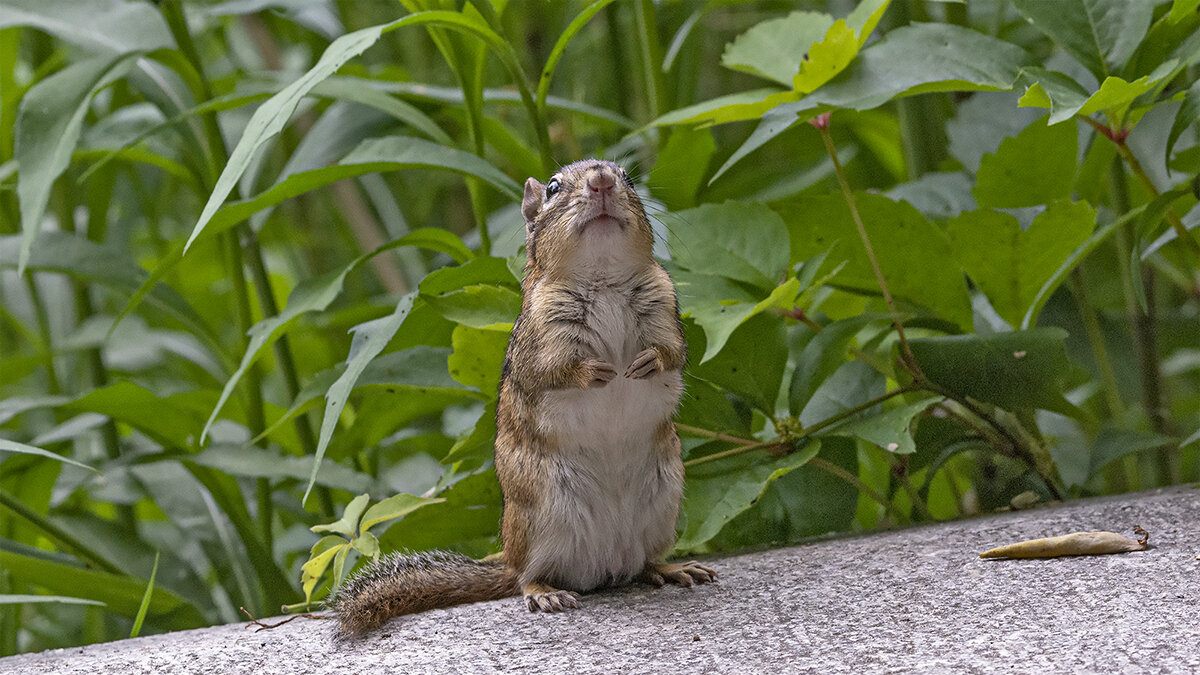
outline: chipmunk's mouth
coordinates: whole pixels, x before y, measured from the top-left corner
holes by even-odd
[[[610,229],[624,229],[626,221],[607,214],[600,214],[583,222],[579,227],[580,231],[595,229],[605,230]]]

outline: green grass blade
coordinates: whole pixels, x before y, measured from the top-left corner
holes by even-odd
[[[132,627],[130,638],[138,637],[152,598],[155,584],[155,580],[159,561],[159,552],[156,551],[156,555],[152,572]]]

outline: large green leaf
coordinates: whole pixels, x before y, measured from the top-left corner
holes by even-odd
[[[755,25],[726,46],[721,62],[725,67],[769,79],[790,87],[794,76],[799,73],[806,54],[812,45],[823,38],[834,22],[833,18],[824,13],[795,11],[784,17],[761,22]]]
[[[469,153],[411,136],[392,136],[365,140],[335,165],[292,174],[267,190],[251,198],[226,205],[212,215],[206,222],[206,228],[193,231],[188,246],[199,237],[202,231],[209,236],[219,233],[261,211],[285,200],[344,179],[369,173],[417,168],[449,170],[479,178],[514,198],[520,194],[517,184],[485,160]]]
[[[421,298],[445,317],[456,322],[478,328],[494,327],[510,324],[514,321],[521,308],[521,296],[517,289],[518,283],[504,258],[488,257],[473,259],[462,265],[444,268],[431,273],[419,285]]]
[[[1031,124],[1014,137],[1003,139],[995,153],[983,155],[977,174],[973,194],[979,206],[986,208],[1016,208],[1036,206],[1069,196],[1073,187],[1078,150],[1077,145],[1078,131],[1071,125],[1049,126],[1045,117]]]
[[[666,143],[659,152],[656,163],[649,173],[648,182],[652,194],[670,210],[680,210],[695,207],[697,194],[702,186],[712,157],[717,148],[710,130],[681,127],[672,131]]]
[[[1012,326],[1017,327],[1046,283],[1075,249],[1085,241],[1095,228],[1096,211],[1086,202],[1069,202],[1064,200],[1052,204],[1034,220],[1027,230],[1022,230],[1015,216],[996,211],[982,210],[962,214],[949,223],[948,232],[955,258],[979,288],[988,298],[996,312]],[[1070,129],[1072,137],[1076,130]]]
[[[752,455],[714,460],[688,468],[684,502],[682,508],[686,525],[676,544],[676,550],[682,552],[696,550],[717,535],[734,517],[750,508],[772,482],[802,466],[818,454],[820,443],[814,440],[782,457],[775,457],[760,451]]]
[[[1088,476],[1093,477],[1111,462],[1126,455],[1157,448],[1174,446],[1175,439],[1160,434],[1130,429],[1106,428],[1099,435],[1093,444],[1089,463]]]
[[[720,352],[733,332],[752,317],[771,308],[792,310],[801,284],[795,279],[791,279],[774,288],[765,298],[759,299],[761,292],[752,292],[743,285],[724,277],[676,270],[672,275],[676,286],[681,313],[686,318],[690,318],[704,330],[706,337],[706,347],[699,363],[704,363]]]
[[[927,398],[922,400],[891,407],[881,412],[864,416],[837,427],[831,433],[841,435],[849,435],[866,441],[895,454],[912,454],[917,450],[913,436],[915,420],[939,399]]]
[[[149,3],[129,2],[125,0],[6,0],[0,6],[0,27],[25,26],[36,28],[89,51],[110,54],[121,54],[137,51],[147,51],[172,45],[171,37],[160,13]]]
[[[1019,46],[960,27],[944,24],[916,24],[890,31],[882,40],[866,49],[839,75],[812,93],[797,101],[780,105],[764,115],[758,127],[714,175],[714,180],[751,152],[797,123],[811,118],[824,111],[840,108],[863,110],[877,107],[895,98],[938,91],[993,91],[1011,89],[1029,57]]]
[[[170,397],[160,397],[149,390],[129,381],[121,381],[91,392],[62,407],[67,410],[75,412],[95,412],[131,426],[167,447],[186,449],[195,447],[203,424],[203,417],[189,406],[177,403]]]
[[[1063,397],[1061,387],[1070,368],[1063,342],[1068,334],[1060,328],[1034,328],[1027,330],[984,335],[980,334],[911,339],[909,343],[916,361],[927,378],[951,394],[968,397],[1009,409],[1039,408],[1068,415],[1079,415],[1078,409]]]
[[[659,216],[669,230],[668,246],[674,263],[691,271],[718,275],[750,284],[767,293],[783,280],[788,266],[788,235],[786,225],[775,212],[760,203],[728,201],[722,204],[705,204],[696,208]]]
[[[312,467],[302,502],[306,501],[314,483],[323,457],[351,392],[368,365],[384,348],[400,327],[412,306],[416,294],[408,294],[399,301],[394,312],[388,316],[361,324],[351,329],[354,335],[345,370],[325,394],[326,405]]]
[[[0,566],[15,580],[41,587],[53,592],[104,603],[107,610],[129,618],[136,616],[144,594],[145,580],[119,576],[0,549]],[[191,605],[167,589],[159,588],[150,601],[148,613],[159,623],[178,630],[197,627],[207,623],[202,615]]]
[[[1050,108],[1051,113],[1049,119],[1050,124],[1055,124],[1075,116],[1087,116],[1099,111],[1105,111],[1113,125],[1121,125],[1130,106],[1138,97],[1153,89],[1166,78],[1173,76],[1177,63],[1174,59],[1162,64],[1151,73],[1132,81],[1113,76],[1106,77],[1097,91],[1091,93],[1082,85],[1063,73],[1035,67],[1027,68],[1024,72],[1025,78],[1032,83],[1018,102],[1018,106]]]
[[[758,314],[747,321],[731,334],[724,348],[712,358],[692,367],[691,373],[740,396],[767,415],[774,417],[775,405],[787,358],[787,348],[785,343],[783,318],[772,314]]]
[[[497,395],[500,381],[501,369],[509,338],[509,332],[505,330],[494,330],[473,328],[463,325],[455,327],[453,335],[453,351],[448,360],[449,372],[454,379],[464,385],[476,388],[490,398]]]
[[[798,359],[789,388],[789,409],[791,415],[798,416],[821,384],[846,361],[847,347],[852,339],[869,323],[887,318],[873,315],[863,315],[841,320],[825,326],[806,344]]]
[[[243,375],[257,360],[265,349],[279,338],[291,323],[305,313],[324,310],[341,294],[345,277],[361,263],[386,250],[408,245],[440,250],[456,257],[469,256],[470,252],[456,235],[444,230],[425,228],[410,233],[371,252],[357,258],[342,268],[317,277],[303,280],[292,292],[283,311],[256,324],[249,331],[249,343],[239,366],[226,383],[201,434],[200,444],[203,444],[209,430]]]
[[[468,14],[446,11],[429,11],[409,15],[390,23],[367,27],[342,36],[329,45],[315,65],[294,82],[266,101],[255,112],[229,158],[185,246],[185,251],[207,226],[250,165],[259,148],[282,131],[301,100],[317,85],[331,76],[343,65],[377,42],[383,34],[405,26],[436,25],[477,35],[494,47],[510,70],[520,71],[507,44],[486,26]],[[381,154],[396,156],[396,149],[389,147],[380,153],[369,152],[363,161],[388,162]],[[446,148],[448,155],[453,149]]]
[[[124,76],[136,62],[138,53],[115,57],[101,57],[76,63],[34,85],[22,98],[15,128],[14,154],[19,166],[17,191],[21,208],[22,240],[17,271],[22,274],[28,262],[34,241],[40,229],[53,184],[67,167],[80,135],[84,117],[95,94]]]
[[[1031,23],[1082,64],[1099,80],[1120,69],[1137,48],[1150,25],[1154,3],[1150,0],[1014,0],[1013,4]]]
[[[972,326],[972,313],[965,283],[961,274],[954,266],[929,262],[951,260],[951,249],[946,235],[909,204],[893,201],[881,195],[855,193],[856,203],[885,278],[893,295],[922,306],[964,328]],[[848,261],[835,280],[835,285],[862,292],[879,293],[878,283],[843,196],[835,194],[818,197],[803,197],[778,203],[774,206],[786,222],[791,235],[792,261],[797,262],[828,250],[832,262]]]
[[[273,481],[286,480],[306,481],[311,471],[311,460],[305,457],[287,456],[251,445],[215,444],[189,459],[199,465],[216,469],[235,477],[256,478],[267,478]],[[323,459],[316,483],[321,485],[358,494],[372,488],[372,478],[341,464]]]
[[[100,473],[98,470],[91,466],[37,447],[2,438],[0,438],[0,452],[8,452],[38,456],[44,457],[76,466],[92,471],[96,473]]]

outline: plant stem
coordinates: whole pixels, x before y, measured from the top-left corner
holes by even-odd
[[[665,77],[661,68],[663,56],[658,33],[654,2],[650,0],[639,0],[634,11],[635,26],[640,39],[636,42],[640,48],[642,72],[647,90],[648,119],[655,119],[668,108],[668,103]]]
[[[761,449],[786,445],[790,442],[788,438],[777,438],[770,441],[759,442],[746,445],[742,445],[722,451],[689,460],[683,463],[685,467],[689,467],[716,460],[730,457]]]
[[[898,395],[912,391],[913,387],[902,387],[850,408],[817,423],[802,431],[800,436],[783,435],[768,441],[754,441],[677,423],[676,429],[690,435],[703,437],[735,443],[737,447],[685,461],[685,466],[691,466],[756,450],[787,445],[802,440],[822,430],[845,421],[859,413]]]
[[[833,164],[837,178],[873,270],[890,313],[899,340],[903,364],[916,381],[924,381],[924,377],[911,351],[894,301],[857,208],[856,201],[836,152],[827,123],[823,124],[814,124],[820,133],[827,152]]]
[[[1126,142],[1129,130],[1114,130],[1090,117],[1080,117],[1104,136],[1114,143],[1121,158],[1137,178],[1153,199],[1161,196],[1160,192]],[[1176,233],[1178,239],[1196,256],[1200,257],[1200,243],[1184,225],[1175,210],[1169,207],[1164,217]],[[1118,212],[1124,213],[1129,209],[1125,208]]]
[[[756,441],[749,440],[684,424],[680,423],[675,424],[677,431],[693,436],[725,441],[741,445],[755,445]]]
[[[1115,374],[1095,309],[1091,302],[1084,282],[1082,278],[1081,267],[1078,267],[1070,273],[1068,280],[1073,294],[1100,373],[1102,387],[1105,395],[1110,417],[1117,420],[1123,420],[1126,412],[1120,393]]]

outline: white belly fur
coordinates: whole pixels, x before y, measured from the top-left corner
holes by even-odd
[[[663,479],[679,473],[679,468],[660,464],[661,458],[653,443],[658,427],[674,414],[683,385],[680,370],[657,374],[641,381],[623,376],[638,351],[631,312],[619,293],[599,293],[590,305],[589,324],[602,338],[597,357],[611,361],[619,375],[602,388],[561,390],[544,393],[538,412],[539,426],[558,448],[551,472],[551,489],[542,504],[525,571],[526,581],[541,580],[572,590],[588,590],[602,585],[627,582],[642,570],[649,556],[659,554],[664,542],[672,541],[681,492],[679,481]]]

